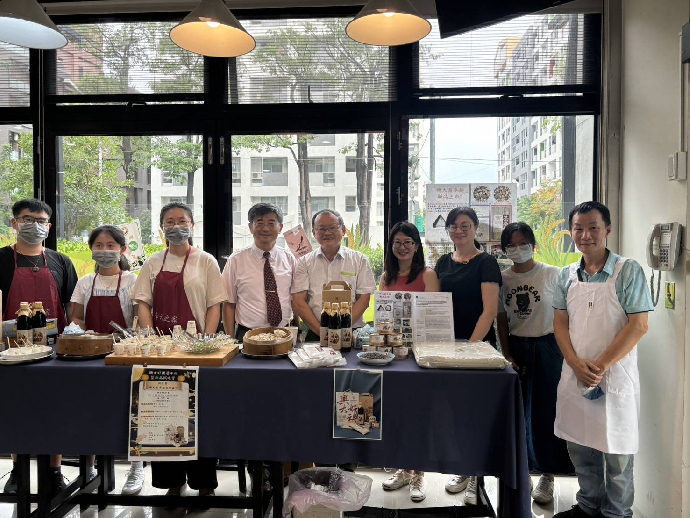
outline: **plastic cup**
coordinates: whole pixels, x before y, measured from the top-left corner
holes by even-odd
[[[151,353],[151,345],[149,344],[143,344],[141,347],[142,355],[145,356],[149,356]]]
[[[126,347],[127,355],[132,356],[136,356],[137,352],[137,345],[135,344],[127,344]]]
[[[115,356],[116,355],[124,355],[125,351],[125,345],[123,344],[115,343],[113,347]]]

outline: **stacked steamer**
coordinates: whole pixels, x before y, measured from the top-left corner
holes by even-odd
[[[396,359],[404,359],[408,357],[409,352],[409,348],[403,344],[403,335],[394,331],[394,325],[392,321],[384,320],[376,322],[376,328],[377,332],[370,335],[370,343],[369,350],[375,350],[381,352],[391,352],[395,355]]]
[[[56,353],[60,356],[98,357],[110,354],[113,350],[113,334],[84,334],[78,335],[64,334],[59,336],[57,340]]]
[[[293,342],[292,335],[289,329],[285,328],[271,327],[266,327],[248,331],[243,338],[243,351],[244,355],[273,357],[278,356],[284,356],[293,350]]]

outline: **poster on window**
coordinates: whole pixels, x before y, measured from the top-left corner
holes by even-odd
[[[124,232],[127,245],[127,249],[124,255],[129,261],[131,271],[135,271],[140,270],[146,260],[146,253],[143,245],[140,221],[137,219],[122,225],[117,226]]]
[[[375,370],[347,369],[334,369],[334,376],[333,415],[333,439],[349,439],[382,440],[382,394],[383,372]]]
[[[312,251],[312,247],[308,237],[305,231],[301,225],[288,230],[283,233],[286,242],[293,255],[298,259]]]
[[[198,441],[197,414],[199,367],[158,366],[133,366],[130,389],[130,407],[128,461],[148,460],[171,461],[198,460]]]

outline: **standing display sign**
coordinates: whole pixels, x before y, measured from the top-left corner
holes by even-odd
[[[333,439],[353,439],[382,440],[382,394],[383,372],[374,370],[348,369],[334,369],[333,425]]]
[[[146,254],[143,243],[141,233],[141,228],[140,221],[137,219],[122,225],[117,226],[124,232],[127,245],[127,250],[124,255],[129,261],[131,271],[135,271],[140,270],[146,260]]]
[[[375,326],[382,321],[389,321],[393,323],[393,332],[402,333],[404,345],[411,346],[414,342],[431,341],[454,341],[454,324],[452,308],[452,294],[445,292],[390,292],[376,291],[375,296]]]
[[[485,246],[486,251],[493,254],[500,246],[500,238],[503,228],[517,219],[517,185],[513,183],[487,183],[485,184],[428,184],[426,194],[426,220],[425,235],[427,259],[427,265],[433,267],[441,256],[454,250],[454,246],[446,231],[446,217],[451,210],[457,207],[472,207],[477,214],[479,221],[476,237],[477,241]]]
[[[130,394],[130,410],[128,460],[133,461],[145,460],[168,461],[198,460],[198,441],[197,414],[199,367],[157,366],[133,366],[132,371]]]

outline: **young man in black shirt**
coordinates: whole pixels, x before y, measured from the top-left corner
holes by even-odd
[[[14,203],[12,225],[17,233],[16,245],[0,248],[0,286],[4,311],[2,320],[11,320],[15,318],[21,301],[30,303],[41,301],[48,317],[57,319],[59,333],[63,330],[70,318],[71,308],[70,299],[77,281],[77,274],[71,261],[67,256],[43,247],[43,243],[47,236],[51,226],[52,209],[42,201],[34,199],[25,199]],[[66,486],[61,471],[61,455],[51,455],[50,462],[53,473],[51,484],[51,492],[56,493]],[[4,488],[4,493],[16,493],[17,489],[16,471],[14,467]]]

